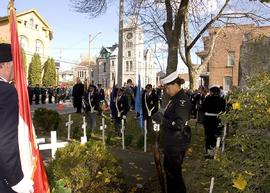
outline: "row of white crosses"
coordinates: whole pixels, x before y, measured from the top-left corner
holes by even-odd
[[[51,143],[45,144],[45,143],[45,138],[41,138],[36,140],[36,142],[38,145],[39,150],[47,150],[51,149],[51,156],[54,160],[55,156],[55,154],[58,148],[62,148],[66,146],[69,143],[67,142],[57,142],[57,135],[56,131],[51,131]],[[42,144],[43,142],[44,144]]]
[[[43,138],[37,139],[37,144],[39,144],[39,150],[47,150],[51,149],[51,155],[53,159],[55,157],[55,153],[58,148],[61,148],[68,144],[68,142],[63,142],[57,143],[57,136],[56,131],[51,131],[51,143],[49,144],[45,144],[45,138]],[[81,144],[85,144],[87,141],[87,137],[86,133],[87,123],[85,117],[83,117],[83,122],[82,127],[83,131],[83,135],[81,138]],[[123,151],[125,148],[125,123],[124,119],[122,119],[121,124],[122,144]],[[100,129],[102,132],[102,140],[104,146],[105,144],[105,130],[107,127],[107,125],[105,123],[105,119],[103,116],[102,121],[102,126],[101,124]],[[71,115],[69,115],[68,120],[68,122],[66,122],[67,130],[68,130],[67,135],[67,139],[70,140],[71,128],[72,123],[73,125],[73,120],[71,120]],[[146,152],[147,148],[147,122],[145,119],[144,126],[144,152]],[[155,128],[159,127],[159,124],[157,127],[157,124],[154,124],[154,130],[156,131],[160,131],[159,130],[155,130]]]
[[[222,152],[226,151],[225,150],[225,141],[227,134],[227,125],[226,123],[224,127],[222,139],[219,137],[217,138],[215,152],[214,159],[216,159],[218,150],[220,147],[221,142],[222,144]],[[215,178],[213,177],[212,176],[210,186],[209,193],[213,193],[214,183]]]

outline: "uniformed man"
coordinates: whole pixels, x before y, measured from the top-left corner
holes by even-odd
[[[47,91],[47,90],[43,85],[41,89],[40,88],[41,96],[41,100],[42,104],[45,104],[46,103]]]
[[[48,89],[48,100],[49,104],[52,104],[53,91],[53,87],[51,85]]]
[[[84,94],[83,104],[86,116],[87,126],[89,128],[93,131],[97,130],[96,129],[96,117],[99,106],[99,101],[98,94],[94,85],[89,85],[88,91]]]
[[[77,82],[74,86],[72,92],[73,100],[73,104],[74,108],[77,108],[77,113],[81,113],[82,105],[82,98],[84,94],[84,86],[81,82],[80,78],[78,76],[77,78]]]
[[[191,136],[190,127],[188,126],[188,122],[190,118],[191,110],[191,105],[189,97],[185,93],[181,86],[184,82],[184,80],[180,78],[177,72],[173,72],[164,78],[161,82],[165,85],[167,94],[170,96],[170,100],[165,109],[164,114],[160,111],[158,112],[151,118],[158,123],[161,123],[161,128],[164,129],[165,136],[164,145],[164,168],[166,176],[167,186],[167,193],[186,193],[186,189],[182,175],[182,164],[184,159],[185,153],[189,145],[191,140]]]
[[[114,99],[114,108],[115,110],[113,116],[114,123],[115,127],[115,131],[118,136],[121,136],[121,132],[120,134],[122,119],[124,119],[125,120],[130,107],[128,103],[128,99],[126,95],[124,93],[124,89],[122,88],[118,88],[117,91],[117,95]]]
[[[218,116],[220,113],[225,111],[226,103],[225,99],[224,98],[220,96],[220,90],[218,86],[214,86],[210,88],[210,95],[208,95],[205,99],[204,103],[202,105],[202,109],[204,113],[203,126],[204,124],[205,134],[205,146],[207,155],[206,156],[207,158],[211,158],[215,155],[214,154],[213,148],[215,148],[217,138],[221,135],[222,129],[221,122]]]
[[[14,86],[8,83],[14,79],[12,56],[10,44],[0,44],[0,92],[1,90],[0,99],[0,163],[0,193],[13,193],[17,192],[22,193],[33,193],[33,181],[29,179],[25,178],[21,166],[19,149],[18,140],[18,126],[19,120],[18,97],[17,92]]]
[[[142,97],[142,110],[144,122],[146,121],[147,126],[147,130],[150,134],[153,129],[152,116],[152,115],[156,113],[158,110],[158,97],[156,93],[153,89],[151,84],[147,84],[144,91],[143,90]]]
[[[40,104],[40,97],[41,91],[39,85],[40,84],[36,84],[36,87],[34,89],[35,100],[35,104]]]

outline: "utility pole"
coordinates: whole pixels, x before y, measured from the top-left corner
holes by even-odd
[[[117,83],[118,87],[122,87],[123,83],[123,35],[124,17],[124,0],[120,0],[119,11],[119,37],[118,54],[118,66]]]

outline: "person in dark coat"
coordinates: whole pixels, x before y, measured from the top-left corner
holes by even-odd
[[[126,95],[124,94],[124,90],[123,88],[119,88],[117,92],[117,95],[114,99],[114,105],[113,109],[115,109],[113,116],[114,123],[115,129],[116,134],[119,136],[122,134],[120,133],[122,120],[123,119],[125,120],[130,107],[128,103],[128,99]]]
[[[170,96],[170,100],[163,114],[161,110],[152,117],[157,123],[161,123],[161,127],[164,131],[165,136],[164,145],[164,168],[166,176],[167,186],[167,193],[186,193],[186,189],[184,181],[182,175],[182,165],[185,155],[187,149],[190,143],[191,139],[191,133],[189,125],[188,127],[188,122],[190,118],[191,110],[191,103],[189,98],[181,87],[185,80],[180,79],[177,72],[173,72],[162,80],[163,84],[165,84],[167,94]]]
[[[18,97],[16,89],[13,85],[9,84],[9,81],[12,81],[14,76],[13,69],[13,65],[11,51],[11,44],[0,44],[0,92],[1,90],[0,99],[0,164],[0,193],[17,193],[15,192],[31,193],[33,190],[33,182],[31,179],[27,179],[24,175],[21,166],[18,138],[19,111],[18,106]]]
[[[41,90],[38,83],[37,85],[36,83],[36,87],[34,89],[35,100],[35,104],[40,104],[40,98]]]
[[[83,100],[83,104],[86,116],[87,126],[89,128],[93,130],[91,131],[95,131],[96,129],[96,119],[97,113],[99,106],[99,97],[94,85],[89,85],[87,92],[85,92]]]
[[[202,105],[202,109],[204,113],[203,126],[204,124],[205,134],[205,145],[207,156],[207,157],[211,158],[215,155],[214,154],[213,148],[215,148],[217,139],[221,134],[222,130],[221,121],[218,117],[220,113],[225,111],[226,103],[225,99],[224,98],[220,96],[220,90],[218,87],[214,86],[215,87],[210,88],[210,95],[208,95],[205,99],[204,103]]]
[[[51,85],[48,89],[48,100],[49,104],[52,104],[52,99],[54,91],[53,92],[53,88]]]
[[[81,113],[82,105],[82,98],[84,94],[84,86],[81,82],[79,77],[77,77],[77,82],[74,86],[72,92],[73,100],[73,104],[74,108],[77,108],[77,113]]]
[[[28,88],[28,92],[29,100],[30,105],[32,105],[33,101],[33,89],[29,84]]]
[[[152,116],[152,115],[156,113],[158,110],[158,96],[154,90],[153,89],[151,84],[147,84],[149,85],[146,85],[145,89],[142,94],[142,110],[144,122],[146,121],[147,126],[147,130],[150,134],[153,129]]]
[[[46,103],[47,91],[45,87],[43,86],[41,89],[41,100],[42,104],[45,104]]]

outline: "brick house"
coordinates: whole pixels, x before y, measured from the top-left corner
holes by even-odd
[[[261,36],[270,36],[270,26],[263,26],[259,27],[254,25],[230,25],[228,26],[224,26],[222,30],[218,36],[216,40],[213,52],[211,57],[208,63],[207,70],[200,76],[203,80],[205,86],[218,85],[223,86],[224,90],[227,91],[233,86],[239,86],[239,82],[241,78],[239,69],[240,61],[240,57],[241,49],[243,49],[243,44],[247,41],[251,41],[251,39]],[[209,35],[203,38],[203,42],[204,50],[196,53],[201,59],[203,61],[207,55],[211,40],[220,28],[218,27],[213,27],[208,30]],[[259,54],[259,52],[256,53]],[[242,57],[243,60],[243,54]]]

